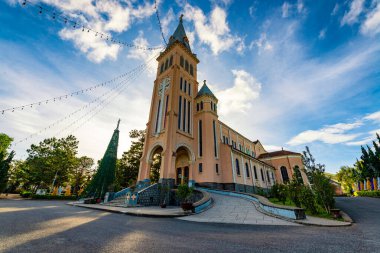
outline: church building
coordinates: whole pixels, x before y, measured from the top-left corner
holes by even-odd
[[[200,90],[197,78],[197,67],[199,60],[192,51],[184,29],[181,17],[177,28],[169,40],[167,47],[157,58],[158,67],[152,95],[143,153],[141,160],[138,178],[138,184],[149,184],[151,180],[151,171],[154,158],[156,154],[161,154],[161,160],[159,182],[172,186],[182,184],[196,185],[220,189],[254,193],[268,190],[276,183],[285,183],[292,179],[293,173],[307,183],[301,154],[294,152],[282,150],[274,152],[267,152],[259,140],[252,141],[218,119],[218,99],[207,86],[206,81],[202,81]]]

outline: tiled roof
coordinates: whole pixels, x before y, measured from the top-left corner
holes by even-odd
[[[191,52],[191,50],[187,37],[182,21],[182,15],[179,22],[179,23],[174,33],[170,38],[167,47],[170,47],[175,41],[179,41],[181,43]]]
[[[199,97],[203,95],[208,95],[216,99],[215,95],[212,92],[208,87],[205,81],[203,85],[201,88],[198,92],[197,96],[195,97]]]
[[[260,155],[259,155],[258,159],[268,158],[281,156],[294,155],[299,155],[301,156],[302,154],[290,151],[284,150],[279,150],[281,151],[276,151],[272,152],[264,153]]]

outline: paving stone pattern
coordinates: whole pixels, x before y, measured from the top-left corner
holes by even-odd
[[[178,218],[184,220],[200,222],[230,223],[239,224],[246,224],[269,225],[280,225],[301,226],[295,223],[286,221],[269,216],[257,211],[253,203],[247,200],[241,198],[229,196],[221,195],[222,194],[211,193],[212,197],[214,201],[214,206],[208,210],[202,213],[195,215]]]

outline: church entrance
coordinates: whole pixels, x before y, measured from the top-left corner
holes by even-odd
[[[184,184],[188,184],[190,175],[190,157],[188,152],[185,148],[181,147],[177,150],[176,155],[176,164],[175,162],[176,168],[176,185]]]
[[[150,171],[149,177],[151,183],[157,183],[160,177],[160,172],[162,156],[162,152],[163,150],[161,146],[159,146],[154,150],[153,150],[151,158]]]

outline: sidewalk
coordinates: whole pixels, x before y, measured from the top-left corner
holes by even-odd
[[[104,211],[109,212],[118,213],[137,216],[154,217],[180,217],[189,215],[192,213],[184,212],[182,208],[176,207],[172,207],[162,208],[157,206],[139,207],[127,207],[129,208],[121,207],[109,206],[97,204],[84,204],[76,202],[69,202],[68,205],[86,208]]]

